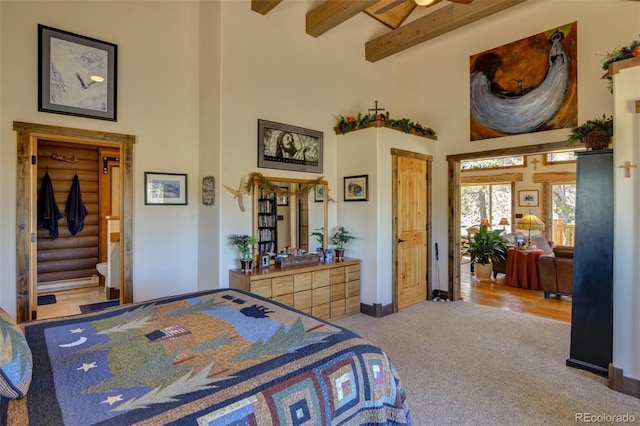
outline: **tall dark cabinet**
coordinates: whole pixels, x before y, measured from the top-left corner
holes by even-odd
[[[570,356],[566,361],[566,365],[585,370],[607,377],[609,365],[612,361],[613,334],[613,236],[614,226],[613,195],[613,149],[604,149],[577,153],[576,235],[575,239]]]

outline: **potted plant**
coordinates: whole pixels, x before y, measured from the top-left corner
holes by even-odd
[[[253,253],[254,245],[258,242],[257,238],[253,236],[245,235],[233,234],[229,238],[232,242],[239,250],[241,254],[241,260],[240,258],[241,268],[242,272],[247,272],[253,270]]]
[[[477,279],[490,279],[493,267],[492,265],[506,259],[508,249],[506,243],[500,236],[504,231],[501,229],[489,231],[486,225],[480,225],[478,232],[472,236],[469,240],[468,246],[462,249],[469,255],[474,265]]]
[[[344,227],[340,226],[335,233],[331,236],[330,240],[331,244],[335,245],[336,260],[344,260],[344,245],[351,240],[356,238],[354,236],[350,235],[349,231],[347,231]]]
[[[610,142],[613,132],[613,116],[607,116],[604,114],[600,117],[596,117],[587,121],[581,125],[575,125],[571,127],[571,132],[568,138],[568,142],[583,142],[588,149],[606,149]]]
[[[322,228],[317,228],[313,230],[313,232],[309,236],[314,237],[319,244],[319,249],[324,252],[324,227],[320,227]]]

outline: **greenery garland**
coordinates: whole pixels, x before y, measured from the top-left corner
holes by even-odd
[[[261,174],[257,172],[253,172],[249,174],[249,178],[246,184],[245,189],[247,193],[251,193],[256,183],[261,187],[271,192],[275,193],[277,197],[290,196],[296,195],[298,197],[302,196],[306,197],[316,186],[321,184],[323,177],[320,177],[314,180],[304,184],[300,184],[297,190],[292,191],[287,187],[282,187],[271,182]]]
[[[613,89],[612,78],[608,72],[610,64],[619,61],[631,58],[638,55],[638,51],[635,49],[640,49],[640,40],[634,40],[627,46],[620,46],[616,48],[612,51],[605,54],[601,60],[602,64],[602,69],[606,71],[604,75],[600,78],[608,80],[608,87],[611,93],[613,93]]]
[[[395,128],[400,130],[405,133],[415,134],[425,136],[436,136],[436,132],[432,128],[423,126],[418,122],[414,122],[406,118],[404,118],[397,120],[390,118],[390,114],[388,111],[385,115],[372,113],[364,115],[358,113],[357,117],[351,116],[346,117],[340,116],[337,125],[337,129],[341,134],[345,134],[350,131],[366,127],[369,124],[373,122],[379,122],[386,127]]]

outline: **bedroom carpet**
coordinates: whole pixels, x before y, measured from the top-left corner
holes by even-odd
[[[119,305],[119,300],[108,300],[110,301],[101,302],[79,306],[81,313],[87,313],[105,309]]]
[[[348,328],[383,348],[397,368],[406,390],[414,425],[563,425],[576,424],[576,416],[630,415],[640,422],[640,400],[609,389],[605,378],[566,366],[565,361],[569,354],[570,324],[562,322],[470,303],[462,301],[445,303],[426,301],[402,309],[397,313],[380,319],[360,314],[334,321],[338,325]]]
[[[37,297],[37,302],[38,306],[48,305],[50,304],[54,304],[57,302],[55,294],[49,294],[45,295],[41,295]]]

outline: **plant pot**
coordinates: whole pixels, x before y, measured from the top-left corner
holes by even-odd
[[[583,142],[587,149],[596,150],[609,148],[608,147],[611,141],[611,135],[606,131],[594,131],[585,135]]]
[[[345,249],[335,249],[335,252],[336,260],[340,261],[344,260],[344,255]]]
[[[242,259],[240,260],[241,268],[241,272],[246,272],[244,273],[251,272],[253,269],[253,260],[251,259],[245,260],[247,259]]]
[[[476,264],[474,266],[476,278],[479,280],[491,280],[491,276],[493,271],[493,266],[491,263],[485,264],[474,263]]]

